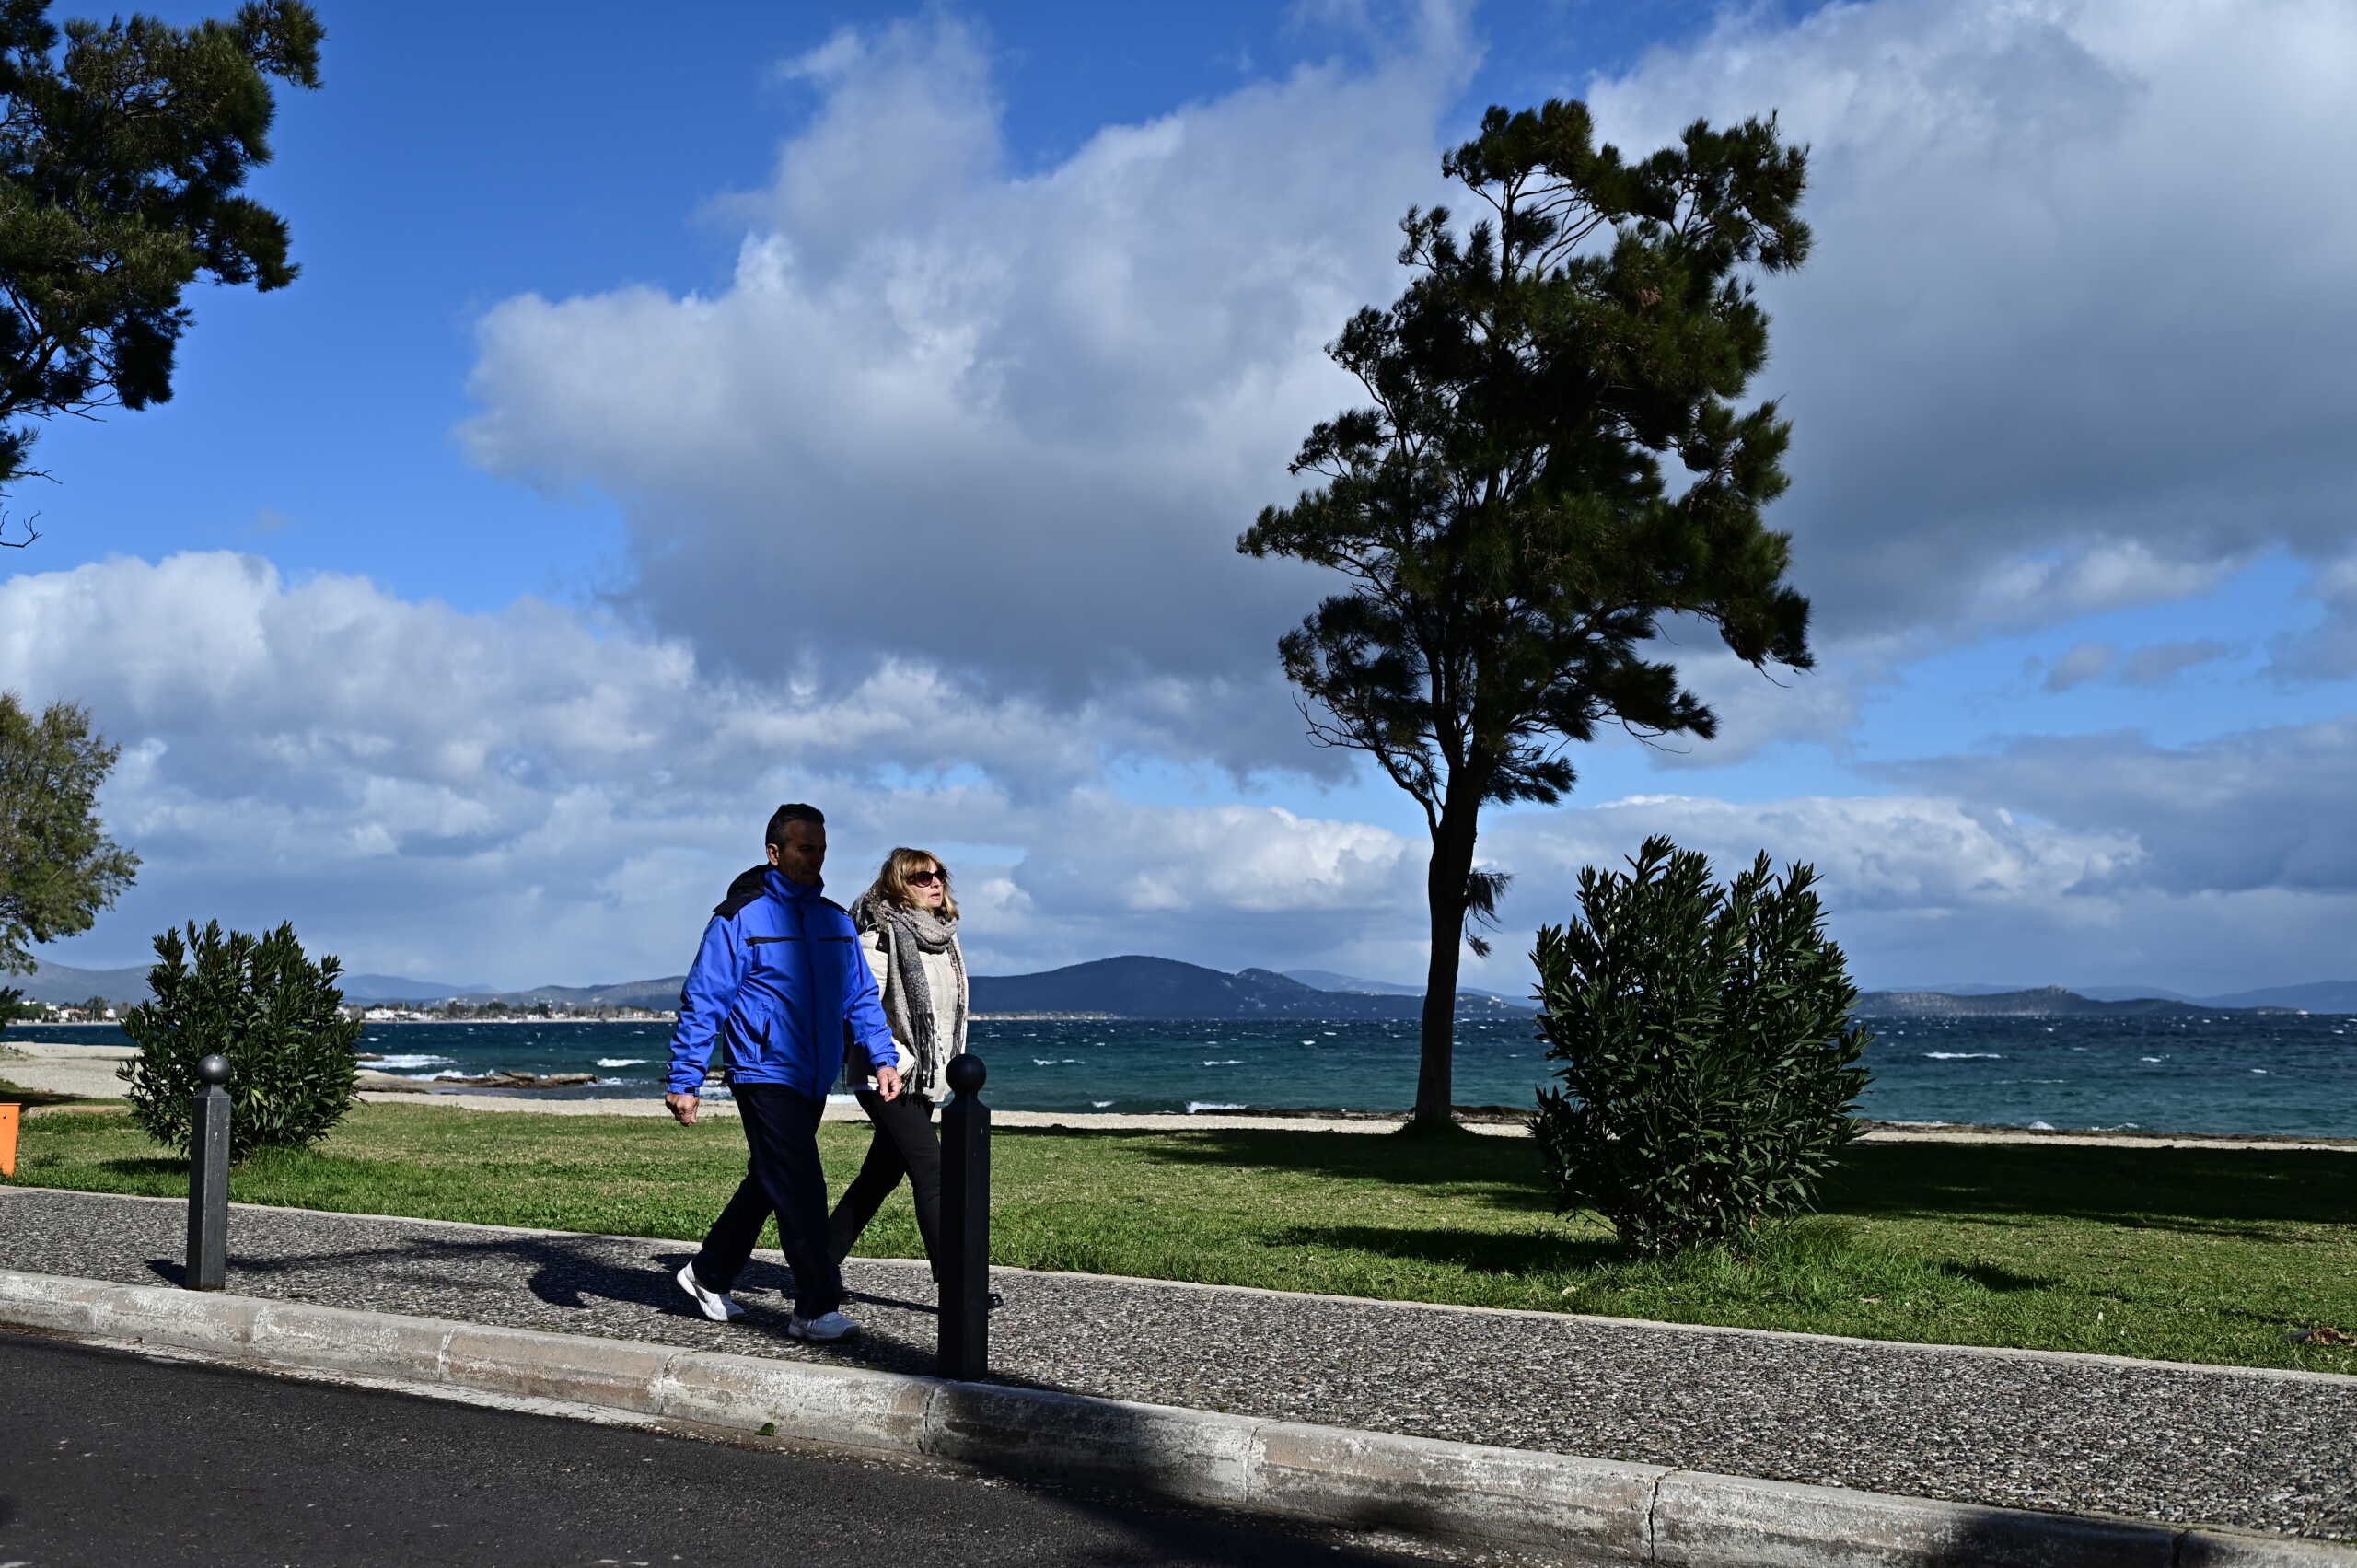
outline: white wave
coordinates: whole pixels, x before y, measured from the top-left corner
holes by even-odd
[[[2142,1056],[2138,1059],[2145,1063],[2158,1063],[2164,1061],[2165,1057],[2157,1056]]]
[[[2249,1070],[2253,1074],[2262,1075],[2270,1075],[2270,1070],[2258,1068],[2254,1068]]]
[[[2003,1060],[2002,1053],[1985,1052],[1955,1052],[1935,1051],[1922,1053],[1927,1060]]]
[[[2051,1124],[2041,1120],[2033,1121],[2027,1125],[2032,1130],[2055,1130]]]
[[[1196,1114],[1205,1112],[1229,1110],[1237,1110],[1248,1109],[1243,1105],[1235,1103],[1191,1101],[1187,1102],[1186,1110],[1188,1114]]]
[[[601,1058],[595,1061],[595,1065],[603,1068],[613,1068],[645,1064],[652,1059],[633,1058]]]
[[[1095,1100],[1091,1102],[1093,1108],[1100,1109],[1109,1108],[1117,1102],[1109,1098],[1104,1100]]]
[[[1244,1064],[1243,1059],[1235,1059],[1214,1060],[1206,1059],[1201,1063],[1206,1067]]]
[[[441,1055],[417,1053],[387,1055],[373,1063],[363,1063],[363,1067],[388,1072],[406,1068],[412,1069],[454,1063],[455,1059]]]
[[[1086,1064],[1082,1059],[1035,1059],[1034,1064],[1041,1067],[1064,1064]]]

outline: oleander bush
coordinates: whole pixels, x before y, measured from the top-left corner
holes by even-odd
[[[237,1160],[261,1147],[308,1144],[323,1137],[344,1117],[353,1101],[357,1074],[354,1049],[363,1025],[341,1016],[340,961],[331,955],[315,961],[306,956],[290,923],[260,936],[192,923],[155,938],[157,962],[148,973],[151,1000],[131,1009],[120,1025],[141,1052],[122,1070],[134,1120],[155,1142],[185,1153],[191,1140],[192,1096],[200,1086],[196,1063],[216,1051],[231,1062],[231,1156]]]
[[[1825,935],[1813,867],[1796,863],[1777,877],[1765,853],[1728,885],[1714,884],[1706,857],[1655,836],[1621,873],[1584,869],[1578,885],[1582,919],[1539,931],[1535,953],[1543,1010],[1540,1022],[1559,1086],[1541,1091],[1532,1121],[1559,1210],[1596,1212],[1637,1255],[1656,1257],[1696,1248],[1749,1249],[1763,1221],[1805,1208],[1856,1127],[1851,1113],[1869,1074],[1857,1064],[1870,1036],[1848,1016],[1856,997],[1840,948]]]

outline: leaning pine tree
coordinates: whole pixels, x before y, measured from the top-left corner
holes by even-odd
[[[346,1115],[358,1078],[354,1047],[364,1026],[341,1014],[340,961],[333,956],[309,960],[288,923],[261,936],[222,930],[217,922],[163,933],[153,943],[158,960],[148,974],[152,1000],[131,1009],[120,1026],[141,1053],[122,1070],[133,1119],[155,1142],[185,1153],[191,1138],[192,1095],[200,1085],[195,1066],[207,1054],[220,1053],[231,1062],[231,1153],[237,1160],[265,1145],[302,1145],[324,1137]]]
[[[1762,527],[1761,509],[1783,490],[1788,426],[1771,403],[1741,412],[1734,404],[1767,357],[1768,322],[1745,274],[1798,266],[1810,238],[1795,211],[1805,185],[1805,152],[1782,143],[1772,118],[1718,132],[1698,122],[1675,145],[1634,164],[1595,139],[1585,105],[1551,99],[1538,111],[1488,110],[1480,136],[1444,157],[1442,168],[1491,210],[1460,242],[1444,208],[1407,214],[1400,261],[1418,274],[1389,309],[1361,309],[1328,351],[1374,401],[1315,427],[1291,466],[1328,482],[1261,515],[1237,547],[1326,565],[1353,580],[1280,643],[1284,670],[1304,694],[1314,740],[1364,750],[1422,807],[1429,830],[1430,952],[1414,1127],[1450,1123],[1456,994],[1467,920],[1491,917],[1506,877],[1475,864],[1480,812],[1490,803],[1557,802],[1576,778],[1561,748],[1613,723],[1643,736],[1714,734],[1714,717],[1669,665],[1640,656],[1668,615],[1708,623],[1745,662],[1807,668],[1807,601],[1784,584],[1789,538]],[[1675,453],[1689,482],[1673,495],[1659,459]]]

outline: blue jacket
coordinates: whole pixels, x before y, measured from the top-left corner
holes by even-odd
[[[881,1062],[896,1061],[892,1039],[871,972],[847,912],[821,896],[819,887],[790,882],[772,867],[739,877],[710,920],[682,991],[667,1084],[672,1092],[699,1094],[715,1040],[725,1045],[731,1082],[776,1084],[822,1100],[843,1070],[846,1035]]]

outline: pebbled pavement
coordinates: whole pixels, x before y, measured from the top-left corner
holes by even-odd
[[[1997,1505],[2357,1539],[2357,1472],[2350,1463],[2357,1378],[2206,1369],[1714,1330],[999,1270],[1006,1307],[993,1317],[993,1365],[998,1380],[1134,1400]],[[698,1317],[668,1276],[693,1250],[691,1244],[238,1206],[231,1215],[229,1291],[358,1308],[928,1373],[935,1324],[923,1265],[853,1260],[845,1270],[865,1332],[842,1347],[812,1348],[784,1337],[788,1274],[772,1252],[757,1260],[739,1291],[749,1316],[725,1327]],[[13,1188],[0,1192],[0,1267],[140,1283],[177,1281],[185,1211],[175,1202]]]

